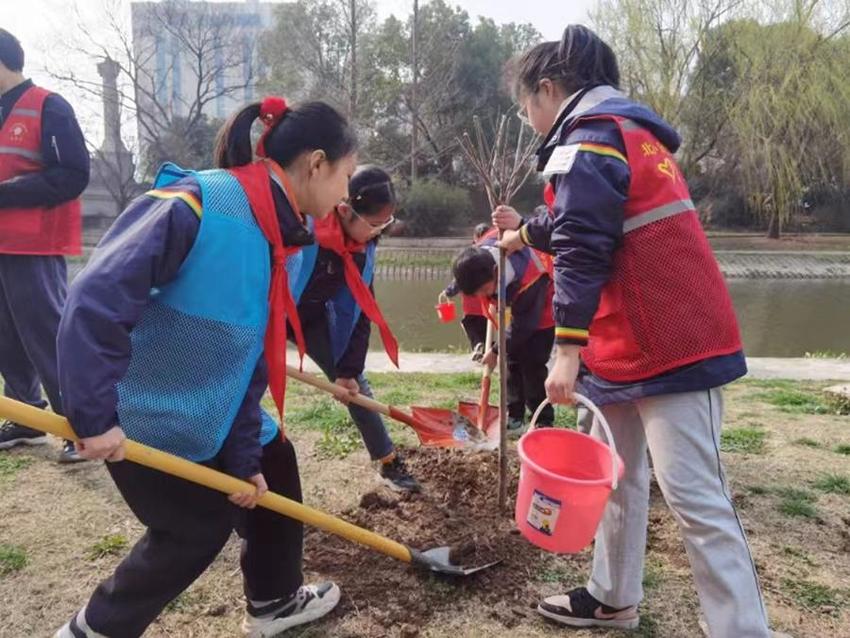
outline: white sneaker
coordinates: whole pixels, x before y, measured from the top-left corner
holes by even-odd
[[[328,614],[338,604],[341,595],[339,587],[330,581],[316,585],[303,586],[290,598],[276,601],[257,607],[249,602],[242,625],[242,633],[250,638],[271,638],[293,627],[312,622]]]

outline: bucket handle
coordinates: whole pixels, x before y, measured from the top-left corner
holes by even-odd
[[[574,393],[573,398],[576,402],[582,405],[591,411],[594,416],[594,423],[599,423],[602,427],[606,435],[611,453],[612,477],[612,490],[616,490],[618,485],[618,479],[619,469],[617,460],[618,456],[615,442],[608,423],[605,417],[599,408],[588,398],[578,393]],[[545,398],[535,411],[532,417],[530,425],[530,429],[536,429],[537,425],[537,421],[542,411],[550,402],[548,398]]]
[[[449,303],[450,300],[448,296],[445,291],[445,289],[438,294],[438,304],[445,304]]]

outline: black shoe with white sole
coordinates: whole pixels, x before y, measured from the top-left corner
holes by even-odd
[[[11,421],[4,421],[0,427],[0,450],[8,449],[20,445],[42,445],[47,443],[47,435],[40,431],[25,427]]]
[[[379,474],[383,482],[394,491],[403,492],[421,492],[421,487],[418,482],[410,473],[400,455],[397,454],[390,462],[381,463]]]
[[[287,599],[282,599],[258,606],[248,603],[242,626],[242,633],[250,638],[271,638],[291,628],[312,622],[326,615],[333,610],[340,600],[340,588],[330,581],[316,585],[301,586],[297,592]]]
[[[601,627],[621,629],[636,629],[639,624],[639,616],[637,606],[632,606],[619,609],[613,608],[603,604],[593,597],[586,588],[577,588],[564,595],[551,596],[543,600],[538,606],[537,611],[545,617],[565,625],[575,627]]]

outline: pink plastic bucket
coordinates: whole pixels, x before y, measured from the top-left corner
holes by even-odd
[[[548,401],[544,401],[533,416],[531,429],[519,440],[518,451],[521,462],[520,478],[515,511],[515,521],[520,531],[529,541],[545,550],[556,553],[577,553],[591,543],[604,511],[610,494],[623,474],[624,466],[618,454],[607,422],[596,406],[583,396],[576,394],[574,399],[592,411],[605,432],[611,447],[588,435],[571,430],[550,428],[535,429],[537,417]]]

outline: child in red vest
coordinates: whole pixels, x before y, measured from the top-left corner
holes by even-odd
[[[526,409],[532,414],[545,398],[545,381],[554,339],[554,324],[551,307],[552,294],[551,261],[549,257],[530,248],[524,248],[508,257],[506,270],[507,292],[507,304],[510,310],[510,317],[507,329],[507,377],[508,431],[511,436],[518,436],[524,431]],[[464,294],[478,299],[488,307],[496,298],[498,261],[497,234],[494,228],[476,246],[464,249],[456,258],[453,265],[454,285]],[[554,409],[548,405],[541,414],[538,423],[542,427],[552,426],[554,419]],[[483,356],[482,363],[486,366],[495,366],[499,348],[494,344]]]
[[[514,209],[500,207],[493,218],[506,231],[502,245],[511,250],[531,245],[554,254],[557,358],[546,382],[547,396],[556,403],[569,403],[575,388],[602,407],[625,465],[625,476],[612,496],[596,537],[592,573],[585,586],[543,600],[537,609],[543,616],[573,627],[637,628],[646,541],[649,491],[648,448],[659,486],[681,529],[710,636],[717,638],[766,638],[770,635],[756,572],[743,529],[730,497],[719,454],[723,399],[721,387],[747,372],[734,311],[721,274],[699,222],[683,176],[672,155],[680,145],[679,135],[655,113],[620,93],[617,61],[610,47],[586,27],[568,26],[560,42],[547,42],[534,47],[517,62],[514,75],[515,93],[523,115],[545,139],[538,153],[540,169],[555,191],[552,212],[523,223]]]

